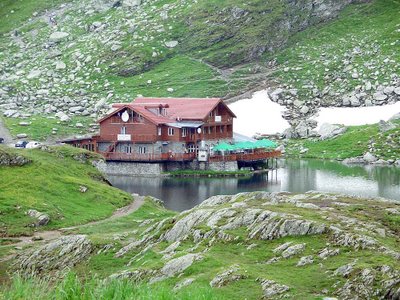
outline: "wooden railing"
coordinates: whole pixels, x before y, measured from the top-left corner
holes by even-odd
[[[153,142],[157,141],[157,136],[155,135],[147,134],[149,135],[139,134],[131,134],[131,140],[128,141],[135,142]],[[99,142],[105,142],[112,141],[110,142],[118,141],[118,135],[116,134],[103,134],[96,140]]]
[[[101,154],[108,160],[121,161],[126,161],[149,162],[172,161],[190,161],[196,158],[195,153],[181,153],[177,154],[171,153],[151,154],[153,153],[145,154],[130,153],[108,152],[98,152]]]

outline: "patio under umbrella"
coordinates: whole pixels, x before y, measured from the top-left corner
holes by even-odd
[[[259,148],[275,148],[277,147],[276,143],[273,142],[273,141],[266,139],[261,139],[263,140],[259,140],[255,142],[255,143],[258,149]]]
[[[221,143],[220,143],[213,147],[213,151],[219,151],[223,152],[227,151],[231,151],[235,150],[235,147],[233,145],[223,142]]]

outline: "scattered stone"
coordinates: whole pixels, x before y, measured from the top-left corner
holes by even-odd
[[[169,48],[174,48],[178,45],[178,41],[168,41],[166,42],[165,43],[166,47]]]
[[[324,140],[332,138],[344,133],[348,129],[343,125],[339,125],[333,124],[326,123],[322,124],[318,132],[319,135],[321,140]]]
[[[296,266],[302,266],[306,265],[311,264],[314,262],[313,256],[310,255],[310,256],[301,257],[299,261]]]
[[[81,186],[80,185],[79,190],[81,193],[86,193],[88,189],[86,186]]]
[[[177,291],[184,287],[185,287],[193,283],[195,279],[193,278],[187,278],[182,281],[176,284],[173,289],[175,291]]]
[[[276,296],[284,293],[288,291],[289,287],[288,286],[279,284],[272,280],[263,279],[259,279],[256,281],[260,281],[263,293],[263,299],[269,299]]]
[[[18,133],[16,137],[19,139],[23,139],[28,137],[28,135],[24,133],[20,133],[19,135]]]
[[[69,36],[69,34],[65,32],[55,32],[51,34],[49,38],[50,41],[56,43],[60,42],[65,39]]]
[[[353,270],[354,268],[354,264],[352,263],[350,264],[344,265],[335,270],[334,275],[339,275],[344,277],[348,277]]]
[[[22,126],[28,126],[31,124],[28,122],[19,122],[19,125]]]
[[[285,258],[289,258],[293,256],[297,255],[305,250],[305,244],[303,243],[301,244],[297,244],[293,246],[288,247],[287,249],[282,252],[282,257]]]
[[[246,276],[237,272],[240,270],[238,265],[233,265],[227,270],[219,274],[210,282],[210,286],[213,287],[217,287],[219,288],[224,286],[232,282],[242,279],[246,278]]]
[[[323,248],[318,254],[318,256],[322,259],[326,259],[331,256],[335,256],[339,254],[340,253],[340,249],[335,249]]]
[[[56,70],[61,70],[66,69],[66,65],[65,63],[61,61],[57,61],[56,64]]]
[[[396,125],[390,122],[386,122],[382,120],[380,120],[378,126],[379,124],[379,130],[382,132],[384,132],[395,129],[396,127]]]
[[[168,93],[169,92],[173,92],[175,90],[172,88],[167,88]]]
[[[186,254],[186,255],[173,259],[169,261],[162,267],[160,271],[160,275],[151,279],[150,282],[151,283],[163,280],[164,279],[169,278],[178,274],[182,272],[193,264],[193,262],[203,259],[203,256],[202,256],[198,254]]]
[[[43,73],[39,70],[33,69],[35,70],[31,70],[29,74],[27,75],[27,79],[30,79],[28,80],[37,78]]]
[[[33,209],[29,209],[26,214],[31,217],[37,219],[35,226],[43,226],[47,225],[50,221],[50,217],[46,214]]]
[[[125,7],[136,7],[141,5],[141,0],[122,0],[122,6]]]
[[[92,244],[85,235],[68,235],[70,236],[65,236],[37,248],[31,249],[18,256],[14,265],[13,268],[21,274],[28,277],[33,275],[40,276],[48,276],[53,272],[58,273],[70,268],[87,259],[93,249]]]
[[[363,158],[366,162],[370,163],[374,162],[378,160],[374,155],[369,152],[368,152],[364,154]]]

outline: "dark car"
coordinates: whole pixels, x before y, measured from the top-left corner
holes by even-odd
[[[0,144],[4,143],[4,138],[0,137]]]
[[[18,141],[15,145],[16,148],[25,148],[28,143],[27,141]]]

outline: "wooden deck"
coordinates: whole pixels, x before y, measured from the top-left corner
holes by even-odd
[[[109,161],[121,161],[144,162],[159,162],[176,161],[174,162],[193,161],[196,157],[196,153],[173,153],[151,154],[117,153],[119,152],[98,152],[102,155]],[[255,153],[243,153],[223,155],[214,155],[209,158],[209,162],[234,161],[241,161],[248,162],[259,161],[271,158],[276,158],[281,156],[281,151],[259,151]]]

